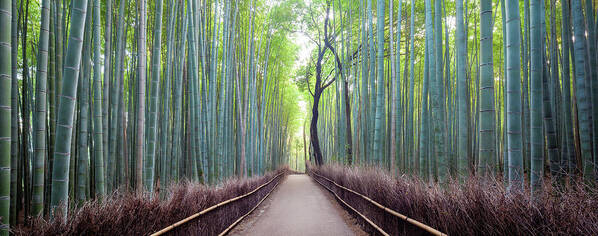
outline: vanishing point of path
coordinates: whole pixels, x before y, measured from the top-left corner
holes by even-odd
[[[272,235],[276,236],[307,235],[366,235],[359,227],[355,225],[354,221],[341,207],[334,199],[334,197],[330,194],[307,175],[289,175],[260,206],[231,233],[231,235]]]

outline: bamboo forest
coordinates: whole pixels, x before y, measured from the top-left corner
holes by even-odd
[[[430,235],[598,235],[598,0],[0,0],[0,235],[22,235]]]

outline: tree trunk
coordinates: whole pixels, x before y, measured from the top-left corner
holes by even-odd
[[[310,124],[310,145],[312,146],[313,154],[312,152],[316,165],[319,165],[318,166],[323,164],[323,159],[321,149],[320,147],[318,134],[317,129],[317,123],[319,114],[318,110],[321,93],[318,93],[318,89],[317,88],[315,92],[314,90],[314,103],[312,109],[312,116]]]

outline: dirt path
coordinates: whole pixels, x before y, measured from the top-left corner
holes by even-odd
[[[338,204],[329,193],[322,188],[307,175],[289,175],[270,196],[266,201],[238,226],[234,230],[230,235],[280,235],[284,236],[299,235],[367,235],[352,222],[353,220]]]

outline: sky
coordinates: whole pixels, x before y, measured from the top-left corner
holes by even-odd
[[[308,63],[311,53],[315,46],[304,33],[296,32],[291,35],[291,39],[293,43],[297,45],[299,49],[298,51],[297,58],[294,64],[294,70],[297,70]],[[300,110],[303,123],[308,118],[309,104],[304,97],[298,97],[298,103]],[[302,139],[303,135],[303,129],[297,129],[293,135],[292,139]]]
[[[299,51],[297,60],[295,63],[295,69],[297,69],[302,66],[306,64],[307,64],[308,61],[310,56],[310,52],[314,49],[315,46],[304,33],[298,32],[294,32],[291,37],[294,43],[299,47]]]

